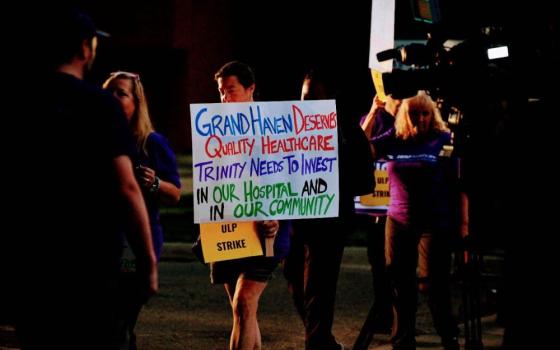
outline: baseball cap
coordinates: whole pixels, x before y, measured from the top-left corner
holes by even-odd
[[[93,21],[90,16],[86,13],[80,10],[76,9],[70,9],[65,13],[61,11],[60,26],[66,33],[74,36],[74,38],[78,37],[81,39],[89,39],[94,36],[103,37],[110,37],[109,33],[98,29]]]
[[[99,30],[94,23],[91,17],[85,12],[75,7],[59,7],[52,6],[42,12],[37,14],[35,18],[29,18],[32,27],[37,29],[31,32],[37,33],[38,31],[46,40],[35,41],[35,48],[39,49],[42,53],[41,59],[48,67],[56,67],[63,63],[69,62],[74,55],[80,53],[83,41],[93,39],[94,37],[103,38],[109,36],[107,32]]]
[[[52,22],[55,36],[61,39],[67,38],[70,39],[89,39],[94,36],[101,37],[110,37],[109,33],[98,29],[89,15],[85,12],[75,8],[63,10],[55,14]]]

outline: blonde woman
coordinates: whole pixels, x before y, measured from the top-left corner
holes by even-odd
[[[444,145],[450,142],[451,136],[434,102],[427,93],[420,91],[415,97],[404,99],[396,116],[394,128],[382,135],[371,140],[379,156],[386,156],[389,180],[390,200],[385,231],[385,254],[387,270],[392,288],[392,300],[394,315],[391,340],[394,349],[416,349],[415,336],[415,327],[418,286],[416,272],[418,267],[420,280],[420,291],[427,293],[435,328],[440,336],[445,350],[459,349],[457,338],[458,328],[452,315],[449,288],[449,274],[451,242],[454,232],[459,235],[459,211],[460,193],[455,187],[455,176],[449,159],[440,159],[439,155]]]
[[[120,102],[136,143],[137,157],[134,161],[136,178],[142,189],[143,196],[147,206],[152,234],[153,244],[157,260],[160,259],[163,243],[163,232],[159,217],[159,203],[176,204],[180,198],[180,180],[175,156],[165,137],[155,131],[150,119],[146,97],[139,75],[134,73],[120,71],[112,73],[102,86]],[[119,287],[121,302],[119,306],[119,340],[121,349],[136,349],[134,329],[140,311],[146,300],[146,295],[135,271],[134,265],[124,264],[122,270]]]

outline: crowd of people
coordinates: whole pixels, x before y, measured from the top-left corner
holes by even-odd
[[[56,42],[48,56],[48,63],[35,82],[41,93],[26,114],[33,126],[27,146],[48,155],[31,166],[22,159],[14,164],[28,182],[35,169],[41,169],[42,182],[47,185],[42,196],[70,204],[63,208],[46,204],[36,220],[19,222],[24,239],[15,237],[11,269],[6,276],[7,298],[14,301],[9,311],[23,349],[136,349],[135,325],[143,306],[158,290],[158,262],[161,257],[164,237],[159,215],[159,204],[176,205],[180,200],[181,186],[175,154],[166,138],[154,130],[140,74],[123,71],[112,72],[100,88],[84,80],[95,59],[98,40],[105,34],[98,31],[88,15],[75,9],[58,13],[51,38]],[[457,323],[452,316],[449,277],[453,240],[466,233],[461,207],[463,196],[453,159],[442,159],[439,154],[452,138],[435,103],[426,91],[404,98],[388,96],[386,101],[375,98],[370,113],[362,118],[361,126],[345,113],[345,99],[329,72],[317,68],[306,73],[302,80],[301,100],[337,99],[340,191],[339,216],[334,218],[256,221],[255,227],[262,240],[274,237],[274,256],[261,256],[210,263],[211,283],[224,285],[232,312],[232,324],[229,348],[233,350],[259,349],[263,347],[257,316],[259,300],[276,268],[281,264],[294,304],[303,324],[306,350],[337,350],[345,348],[332,333],[337,285],[346,236],[351,232],[354,215],[354,197],[374,191],[373,163],[382,159],[387,163],[391,197],[383,233],[376,232],[369,246],[379,331],[390,328],[393,350],[416,349],[415,326],[418,291],[427,293],[435,327],[446,350],[459,349]],[[252,68],[238,60],[223,65],[214,76],[222,103],[254,102],[256,82]],[[24,206],[25,190],[14,205]],[[80,274],[74,274],[73,264],[79,264]],[[49,318],[56,313],[59,321],[52,323]],[[69,151],[70,147],[80,151],[80,157]],[[44,293],[30,295],[40,287]],[[334,233],[325,239],[324,232]]]

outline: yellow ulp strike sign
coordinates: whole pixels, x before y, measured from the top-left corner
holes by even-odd
[[[237,259],[247,257],[263,255],[262,247],[253,221],[245,222],[230,222],[208,223],[200,224],[201,240],[203,253],[205,258],[205,262],[211,262]]]
[[[367,206],[388,206],[390,198],[389,195],[388,174],[387,172],[386,163],[382,162],[376,162],[375,167],[374,176],[375,174],[376,187],[373,193],[361,196],[360,197],[360,204]]]
[[[379,97],[381,101],[386,102],[387,98],[385,93],[384,91],[384,87],[382,77],[382,72],[378,70],[372,69],[371,68],[371,72],[374,85],[377,96]]]

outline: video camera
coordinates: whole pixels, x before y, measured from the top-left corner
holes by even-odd
[[[508,57],[508,48],[500,36],[501,28],[497,27],[487,27],[481,28],[480,32],[451,47],[445,47],[446,37],[443,27],[434,27],[434,31],[428,34],[429,38],[426,44],[415,43],[379,52],[377,56],[378,61],[385,61],[389,59],[395,59],[401,64],[411,66],[408,70],[396,69],[392,72],[383,74],[383,83],[386,94],[390,94],[398,98],[405,98],[415,95],[418,90],[428,90],[435,99],[441,98],[458,107],[464,107],[466,97],[472,95],[467,89],[485,85],[488,79],[494,77],[491,71],[496,65],[496,60]]]
[[[511,83],[513,77],[508,67],[509,63],[505,36],[501,27],[483,27],[472,33],[464,40],[449,48],[448,43],[454,43],[448,39],[444,26],[434,25],[426,44],[411,44],[380,52],[377,55],[378,61],[392,59],[411,68],[407,69],[395,69],[391,72],[382,74],[383,84],[385,92],[395,98],[406,98],[416,95],[418,90],[427,90],[438,105],[444,119],[453,132],[453,143],[457,152],[462,153],[465,147],[471,147],[472,141],[480,142],[488,136],[481,136],[484,125],[504,112],[496,112],[501,108],[502,102],[516,85]]]
[[[486,23],[472,27],[460,37],[465,39],[459,42],[448,40],[453,29],[442,23],[431,26],[426,44],[411,44],[376,53],[378,60],[383,61],[392,58],[406,67],[382,74],[384,93],[400,99],[415,96],[418,90],[426,90],[437,103],[443,118],[452,132],[453,137],[450,152],[461,157],[467,154],[486,154],[491,144],[501,144],[505,136],[504,130],[511,130],[510,124],[512,109],[518,102],[519,85],[518,78],[514,73],[508,51],[511,40],[504,27]]]

